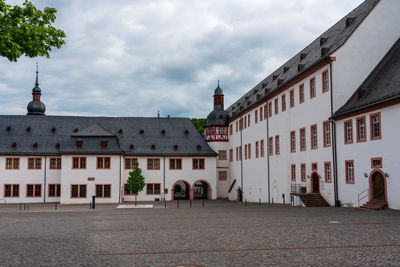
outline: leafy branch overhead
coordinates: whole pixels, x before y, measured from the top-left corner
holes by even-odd
[[[44,56],[49,57],[49,53],[53,47],[60,48],[65,42],[64,38],[66,37],[65,32],[52,26],[56,19],[57,9],[46,7],[43,11],[38,9],[29,1],[24,2],[22,7],[17,5],[13,6],[6,4],[4,0],[0,0],[0,55],[11,61],[16,61],[22,54],[32,58],[39,56]]]

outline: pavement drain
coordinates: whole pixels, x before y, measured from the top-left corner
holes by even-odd
[[[338,224],[340,222],[338,221],[331,221],[328,223],[333,224]]]

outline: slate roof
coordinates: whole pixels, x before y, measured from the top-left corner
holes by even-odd
[[[375,68],[367,78],[348,100],[332,117],[337,117],[359,110],[400,98],[400,38],[396,42],[381,61]]]
[[[226,111],[222,110],[213,110],[207,117],[206,124],[207,128],[209,126],[226,126],[228,122],[229,117]]]
[[[49,155],[72,154],[117,154],[137,156],[213,156],[217,155],[208,145],[189,119],[183,118],[161,118],[103,117],[55,116],[36,116],[0,115],[0,155]],[[75,146],[78,140],[83,141],[82,149]],[[107,149],[101,146],[101,141],[108,141]]]
[[[280,67],[263,80],[234,103],[226,110],[232,119],[233,118],[251,107],[264,100],[270,95],[281,88],[312,67],[329,58],[331,54],[343,45],[370,12],[378,3],[381,0],[366,0],[361,4],[315,40]]]

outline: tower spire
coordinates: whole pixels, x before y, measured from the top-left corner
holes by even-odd
[[[46,111],[45,105],[41,102],[40,97],[41,99],[41,90],[39,86],[38,77],[38,63],[36,63],[36,79],[34,88],[32,90],[32,101],[28,104],[27,109],[28,112],[27,115],[45,115],[45,109]]]
[[[39,86],[38,79],[38,62],[36,62],[36,79],[35,86]]]

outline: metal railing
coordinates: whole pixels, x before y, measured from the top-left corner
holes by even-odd
[[[311,191],[311,185],[307,184],[291,184],[291,187],[290,192],[293,194],[303,194],[307,193]]]
[[[367,197],[369,197],[369,188],[368,188],[364,190],[358,194],[358,207],[360,207],[360,201],[366,198]]]

